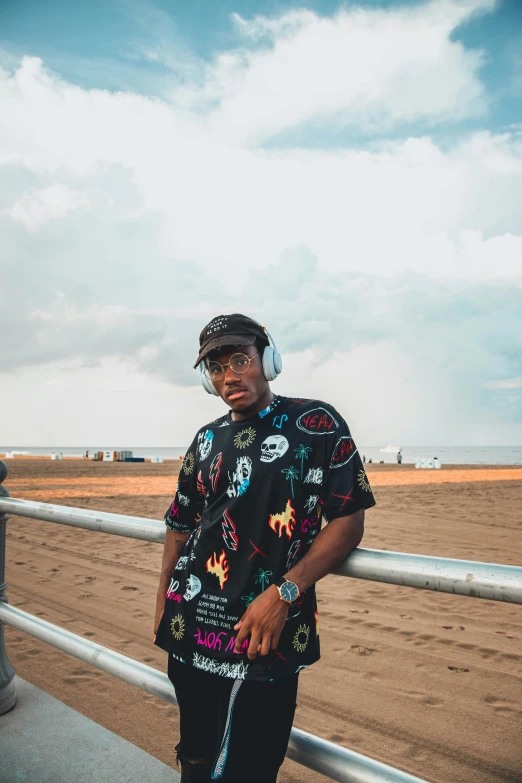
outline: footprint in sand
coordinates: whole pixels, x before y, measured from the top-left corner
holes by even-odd
[[[96,581],[97,577],[93,576],[87,576],[84,581],[87,583],[91,583],[95,581]]]
[[[121,587],[121,590],[128,591],[135,591],[139,588],[132,586],[125,585]]]
[[[86,682],[91,682],[95,679],[101,676],[101,673],[96,671],[91,671],[79,669],[80,670],[73,670],[72,676],[63,678],[63,682],[70,684],[76,684]]]
[[[445,626],[441,626],[445,629],[452,630],[465,630],[465,627],[463,626]]]
[[[509,716],[513,714],[522,714],[522,710],[516,708],[515,703],[508,700],[504,700],[493,696],[484,696],[484,702],[490,705],[494,709],[497,714]]]
[[[412,698],[420,702],[429,706],[438,707],[444,704],[443,700],[426,694],[422,692],[412,691],[406,691],[407,695]]]
[[[87,592],[85,593],[79,594],[78,597],[80,599],[87,599],[91,597],[92,595],[91,593]]]
[[[457,673],[466,673],[470,671],[468,668],[459,667],[453,666],[448,666],[447,668],[451,671]]]
[[[353,609],[355,610],[348,610],[352,613],[357,613],[366,614],[370,613],[369,610],[357,610]]]
[[[351,652],[358,655],[363,656],[371,655],[376,650],[372,648],[368,648],[363,646],[357,645],[352,645],[350,648]]]
[[[10,644],[19,644],[25,641],[27,637],[23,636],[17,637],[18,636],[14,636],[10,641]]]
[[[94,632],[87,631],[82,634],[86,637],[93,637],[95,635]]]
[[[17,565],[26,565],[26,562],[24,561],[14,561],[14,564]]]
[[[404,619],[413,620],[414,618],[412,616],[405,614],[401,614],[400,617]]]
[[[425,761],[428,759],[428,755],[425,750],[422,749],[415,746],[411,746],[405,750],[404,754],[406,758],[410,758],[419,761]]]

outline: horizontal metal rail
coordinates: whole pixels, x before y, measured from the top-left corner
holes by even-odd
[[[0,604],[0,621],[13,626],[91,665],[117,677],[149,693],[177,705],[173,687],[166,674],[124,655],[97,644],[69,631],[7,604]]]
[[[0,603],[0,620],[45,642],[87,663],[170,703],[177,704],[173,687],[166,674],[124,655],[95,643],[9,605]],[[292,728],[287,755],[291,759],[340,783],[427,783],[419,778],[301,730]]]
[[[164,542],[165,534],[165,525],[157,520],[86,509],[11,498],[2,498],[0,500],[0,513],[12,514],[91,530],[160,543]]]
[[[340,565],[333,573],[339,575],[410,587],[517,604],[522,604],[522,567],[476,561],[463,560],[389,551],[356,548]]]
[[[478,598],[522,604],[522,567],[498,564],[361,548],[356,548],[340,565],[334,573],[338,575]],[[165,537],[165,524],[156,520],[17,499],[0,497],[0,513],[8,513],[108,533],[161,543]]]

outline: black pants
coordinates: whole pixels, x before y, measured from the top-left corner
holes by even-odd
[[[180,712],[180,742],[176,749],[182,764],[182,783],[202,783],[213,780],[224,783],[275,783],[279,769],[284,759],[295,712],[298,681],[298,673],[270,682],[254,682],[235,680],[201,671],[178,661],[169,655],[168,676],[174,686]],[[205,762],[197,765],[189,764],[187,760]]]

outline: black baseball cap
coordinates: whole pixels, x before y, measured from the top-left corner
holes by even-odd
[[[228,315],[220,315],[212,319],[204,328],[199,336],[200,351],[194,367],[196,368],[204,357],[211,351],[222,346],[236,346],[241,347],[251,345],[258,339],[268,344],[269,340],[266,332],[260,324],[244,315],[235,313]]]

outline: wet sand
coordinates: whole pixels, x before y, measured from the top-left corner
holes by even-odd
[[[437,783],[513,783],[522,781],[522,607],[329,575],[318,586],[322,660],[302,673],[296,726]],[[152,645],[152,625],[162,546],[13,516],[8,523],[6,576],[11,604],[164,671],[167,655]],[[367,513],[363,546],[516,565],[522,564],[522,468],[451,466],[438,471],[415,471],[411,465],[367,465],[378,506]],[[177,712],[171,706],[7,626],[5,643],[16,673],[171,765],[177,738]],[[174,494],[179,463],[97,463],[85,460],[16,459],[8,460],[9,476],[5,483],[12,496],[160,519]],[[319,783],[327,778],[286,760],[279,778],[282,783]]]

